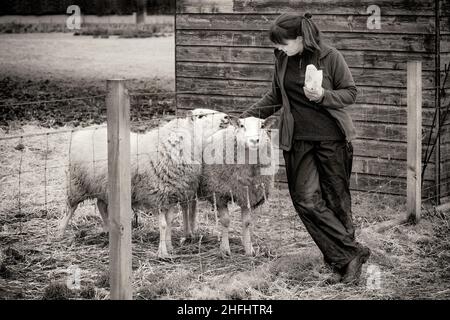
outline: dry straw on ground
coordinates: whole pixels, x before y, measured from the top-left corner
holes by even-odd
[[[221,258],[212,208],[206,203],[201,203],[199,210],[199,236],[195,241],[182,242],[181,215],[177,215],[174,222],[174,259],[162,261],[157,259],[158,237],[157,218],[150,213],[139,212],[139,226],[133,230],[133,287],[135,299],[444,299],[450,298],[450,238],[449,213],[426,210],[419,225],[394,225],[379,232],[379,224],[405,216],[404,199],[373,194],[353,192],[353,207],[358,239],[372,249],[372,256],[363,269],[361,285],[357,287],[346,287],[341,284],[326,286],[324,282],[331,272],[324,265],[320,253],[294,212],[286,190],[276,190],[268,203],[254,212],[254,245],[256,253],[254,257],[246,257],[240,242],[240,215],[236,206],[230,206],[232,219],[230,239],[232,258],[226,259]],[[102,232],[100,216],[92,203],[86,203],[79,208],[62,241],[56,238],[55,227],[64,210],[65,181],[64,170],[68,160],[68,141],[70,133],[25,139],[7,140],[0,143],[1,162],[0,177],[0,299],[109,299],[108,236]],[[67,289],[68,271],[74,265],[80,269],[80,288]],[[30,126],[23,128],[24,132],[39,132],[45,129]],[[379,280],[374,287],[371,281],[378,275]]]

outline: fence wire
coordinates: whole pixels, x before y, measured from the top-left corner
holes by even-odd
[[[2,155],[0,173],[1,190],[0,195],[0,237],[2,245],[9,246],[19,243],[26,253],[34,246],[42,246],[42,252],[51,252],[44,258],[61,263],[58,272],[62,274],[67,265],[61,262],[65,251],[51,251],[60,240],[66,246],[74,242],[69,251],[76,254],[76,246],[81,245],[86,250],[98,250],[105,254],[102,222],[96,198],[104,199],[106,186],[101,190],[90,190],[90,198],[79,205],[68,225],[64,236],[58,235],[58,227],[67,211],[68,194],[73,192],[73,165],[86,166],[86,172],[101,181],[101,176],[106,175],[107,159],[104,148],[96,144],[96,133],[105,133],[106,125],[84,128],[65,128],[57,130],[38,129],[34,132],[22,132],[0,136],[0,150]],[[360,134],[358,140],[354,142],[354,155],[351,185],[354,210],[358,215],[359,205],[368,199],[382,199],[386,195],[398,196],[399,204],[403,203],[406,189],[406,109],[400,106],[387,111],[379,106],[381,91],[378,100],[362,109],[351,109],[351,115]],[[220,248],[219,239],[222,229],[220,211],[217,207],[218,193],[198,194],[197,190],[185,190],[190,193],[159,205],[147,205],[143,208],[133,208],[138,221],[133,230],[133,242],[138,258],[157,259],[159,238],[158,213],[164,205],[175,209],[173,228],[174,258],[184,259],[189,255],[193,255],[201,273],[206,276],[210,270],[207,262]],[[313,243],[295,212],[285,183],[284,168],[282,159],[270,194],[263,193],[265,204],[252,209],[252,239],[257,259],[271,259],[279,255],[286,254]],[[147,169],[143,161],[151,157],[158,164],[166,136],[160,134],[163,126],[171,121],[181,121],[190,115],[178,109],[176,113],[156,113],[144,120],[132,119],[133,123],[144,124],[145,130],[133,133],[131,138],[135,148],[131,154],[135,166],[132,171],[137,176],[144,176]],[[240,191],[229,190],[230,232],[230,247],[233,255],[244,253],[241,242],[242,218],[236,199],[249,193],[244,185]],[[183,227],[182,207],[186,206],[196,201],[198,236],[194,242],[186,242]],[[85,147],[93,152],[85,155],[73,154],[74,140],[82,132],[92,133],[91,141],[86,141]],[[129,94],[135,108],[142,108],[138,101],[147,100],[146,105],[154,105],[149,99],[176,93],[151,93],[139,92]],[[423,202],[433,200],[435,187],[432,175],[424,173]],[[152,132],[156,138],[155,149],[146,149],[139,139]],[[24,107],[36,104],[57,103],[65,100],[50,100],[16,104],[2,104],[1,107]],[[224,108],[231,117],[238,118],[244,109]],[[46,274],[45,261],[38,261],[38,274]],[[103,96],[75,98],[69,100],[86,100],[104,98]],[[423,140],[432,134],[429,127],[424,127]],[[225,94],[225,90],[209,91],[209,94]],[[231,176],[223,177],[223,185],[230,183]],[[279,105],[262,106],[260,110],[268,108],[278,109]],[[440,184],[449,191],[449,181],[444,181]],[[180,91],[176,94],[192,94],[194,91]],[[263,128],[268,134],[276,128]],[[37,271],[29,264],[25,270]],[[234,94],[245,90],[232,89]],[[99,256],[99,261],[105,261],[105,256]],[[450,192],[446,191],[441,196],[448,196]],[[252,185],[256,190],[262,186]],[[382,143],[377,147],[373,142]],[[154,191],[164,194],[161,190]]]

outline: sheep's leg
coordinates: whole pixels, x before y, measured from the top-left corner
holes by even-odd
[[[172,226],[173,214],[174,208],[171,208],[166,211],[166,222],[167,226],[166,231],[166,246],[169,253],[172,253],[173,251],[172,238]]]
[[[132,224],[132,228],[137,228],[139,225],[139,218],[137,210],[132,209],[133,211],[133,217]]]
[[[245,252],[246,255],[250,256],[254,254],[254,252],[251,241],[251,210],[247,208],[241,208],[242,220],[242,240]]]
[[[197,201],[195,200],[193,200],[189,202],[190,207],[189,214],[190,212],[189,221],[189,225],[191,234],[195,235],[197,232],[198,231],[197,226],[197,211],[196,213],[197,205]]]
[[[107,203],[100,199],[97,199],[97,206],[101,216],[102,217],[103,227],[104,232],[109,232],[109,221],[107,209]]]
[[[230,219],[228,210],[227,206],[223,206],[225,207],[219,207],[218,209],[219,219],[221,226],[221,239],[220,250],[223,257],[230,256],[231,256],[231,252],[229,244],[229,231]]]
[[[185,239],[189,239],[193,237],[193,236],[190,223],[190,207],[188,203],[184,203],[180,205],[182,206],[181,207],[183,215],[183,225],[184,235]]]
[[[168,258],[169,256],[166,244],[167,244],[166,239],[167,232],[166,231],[167,229],[166,212],[167,209],[159,209],[159,220],[160,238],[158,252],[158,258]]]
[[[65,214],[63,218],[59,223],[57,237],[61,239],[64,236],[65,230],[74,213],[78,206],[78,204],[71,205],[69,204],[68,203]]]

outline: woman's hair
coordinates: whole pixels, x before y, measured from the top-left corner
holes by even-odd
[[[280,15],[271,26],[269,36],[271,41],[276,44],[285,44],[286,40],[296,39],[298,36],[302,36],[304,48],[309,51],[313,52],[317,50],[320,51],[319,45],[321,36],[320,31],[311,19],[312,15],[308,12],[303,16],[289,13],[285,13]]]

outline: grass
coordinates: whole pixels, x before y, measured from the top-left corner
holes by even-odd
[[[75,37],[70,34],[56,33],[46,34],[0,34],[0,62],[1,78],[10,77],[32,82],[38,80],[42,81],[60,82],[69,88],[79,84],[84,85],[79,91],[89,91],[91,83],[96,82],[100,87],[105,88],[107,79],[121,78],[152,83],[157,83],[160,88],[174,88],[175,53],[173,36],[145,39],[120,39],[116,37],[107,39],[94,39],[90,37]],[[26,101],[36,99],[30,96]],[[38,91],[48,91],[45,87]],[[22,88],[26,91],[29,84]]]
[[[224,260],[220,255],[213,210],[205,203],[199,203],[199,238],[193,242],[182,242],[181,215],[176,215],[174,222],[174,254],[171,260],[157,260],[159,234],[156,217],[150,213],[139,212],[140,224],[133,231],[133,287],[135,299],[386,299],[450,299],[450,272],[448,267],[450,260],[450,215],[427,210],[419,225],[393,225],[379,232],[379,226],[405,214],[405,204],[399,199],[376,194],[353,193],[353,208],[358,240],[371,248],[372,256],[363,269],[361,285],[357,287],[347,287],[341,284],[325,286],[324,281],[331,273],[323,263],[322,256],[295,214],[286,191],[277,189],[267,204],[254,212],[253,240],[256,253],[254,257],[246,257],[240,241],[240,215],[236,206],[230,206],[232,220],[230,238],[232,257]],[[87,202],[78,209],[62,241],[56,238],[55,229],[64,209],[65,184],[64,170],[68,160],[68,133],[46,136],[2,141],[0,145],[1,159],[0,179],[2,187],[0,193],[0,297],[4,299],[105,299],[109,298],[108,237],[102,232],[100,217],[92,202]],[[73,290],[66,289],[67,270],[75,265],[81,269],[81,288]],[[30,125],[9,134],[40,132],[50,130]],[[373,270],[380,272],[379,288],[367,286],[373,276]],[[21,172],[19,190],[19,168]]]

